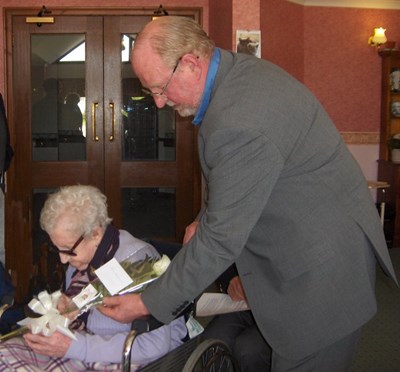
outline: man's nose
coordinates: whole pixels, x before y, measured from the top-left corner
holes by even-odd
[[[163,96],[153,96],[156,106],[160,109],[164,107],[167,101],[167,97]]]

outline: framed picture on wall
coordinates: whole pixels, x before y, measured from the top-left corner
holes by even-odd
[[[243,53],[253,55],[261,59],[261,30],[236,30],[236,51],[239,53]]]

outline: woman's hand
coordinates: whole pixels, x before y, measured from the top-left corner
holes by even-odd
[[[57,304],[57,309],[61,312],[59,313],[64,313],[67,309],[69,305],[70,305],[72,301],[71,298],[64,294],[61,294],[61,295]]]
[[[71,308],[73,303],[71,298],[64,294],[62,294],[57,304],[57,308],[62,315],[71,320],[74,320],[79,314],[79,309],[73,312],[67,312],[68,308]]]
[[[66,336],[61,333],[56,331],[50,336],[46,336],[39,334],[26,333],[23,337],[28,346],[36,353],[42,355],[53,357],[64,357],[68,349],[72,342],[72,339]]]

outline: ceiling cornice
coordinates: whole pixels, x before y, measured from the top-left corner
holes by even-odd
[[[389,9],[400,9],[400,0],[287,0],[287,1],[305,6],[335,7],[361,8]]]

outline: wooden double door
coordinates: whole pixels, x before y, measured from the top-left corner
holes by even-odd
[[[51,257],[46,245],[46,236],[39,226],[40,211],[48,193],[63,185],[78,184],[91,184],[101,189],[108,198],[109,213],[116,227],[126,229],[139,238],[149,237],[181,242],[185,226],[192,221],[200,206],[200,181],[195,130],[188,119],[182,119],[169,108],[157,109],[152,99],[143,95],[140,83],[132,71],[130,63],[130,51],[138,32],[152,17],[144,11],[114,11],[90,13],[54,9],[49,16],[54,17],[54,23],[31,23],[28,10],[7,11],[7,110],[15,157],[8,173],[8,186],[5,202],[5,231],[6,265],[11,271],[17,287],[17,298],[21,300],[32,292],[32,286],[37,288],[57,283],[59,279],[58,257]],[[186,15],[198,18],[198,13],[188,10]]]

